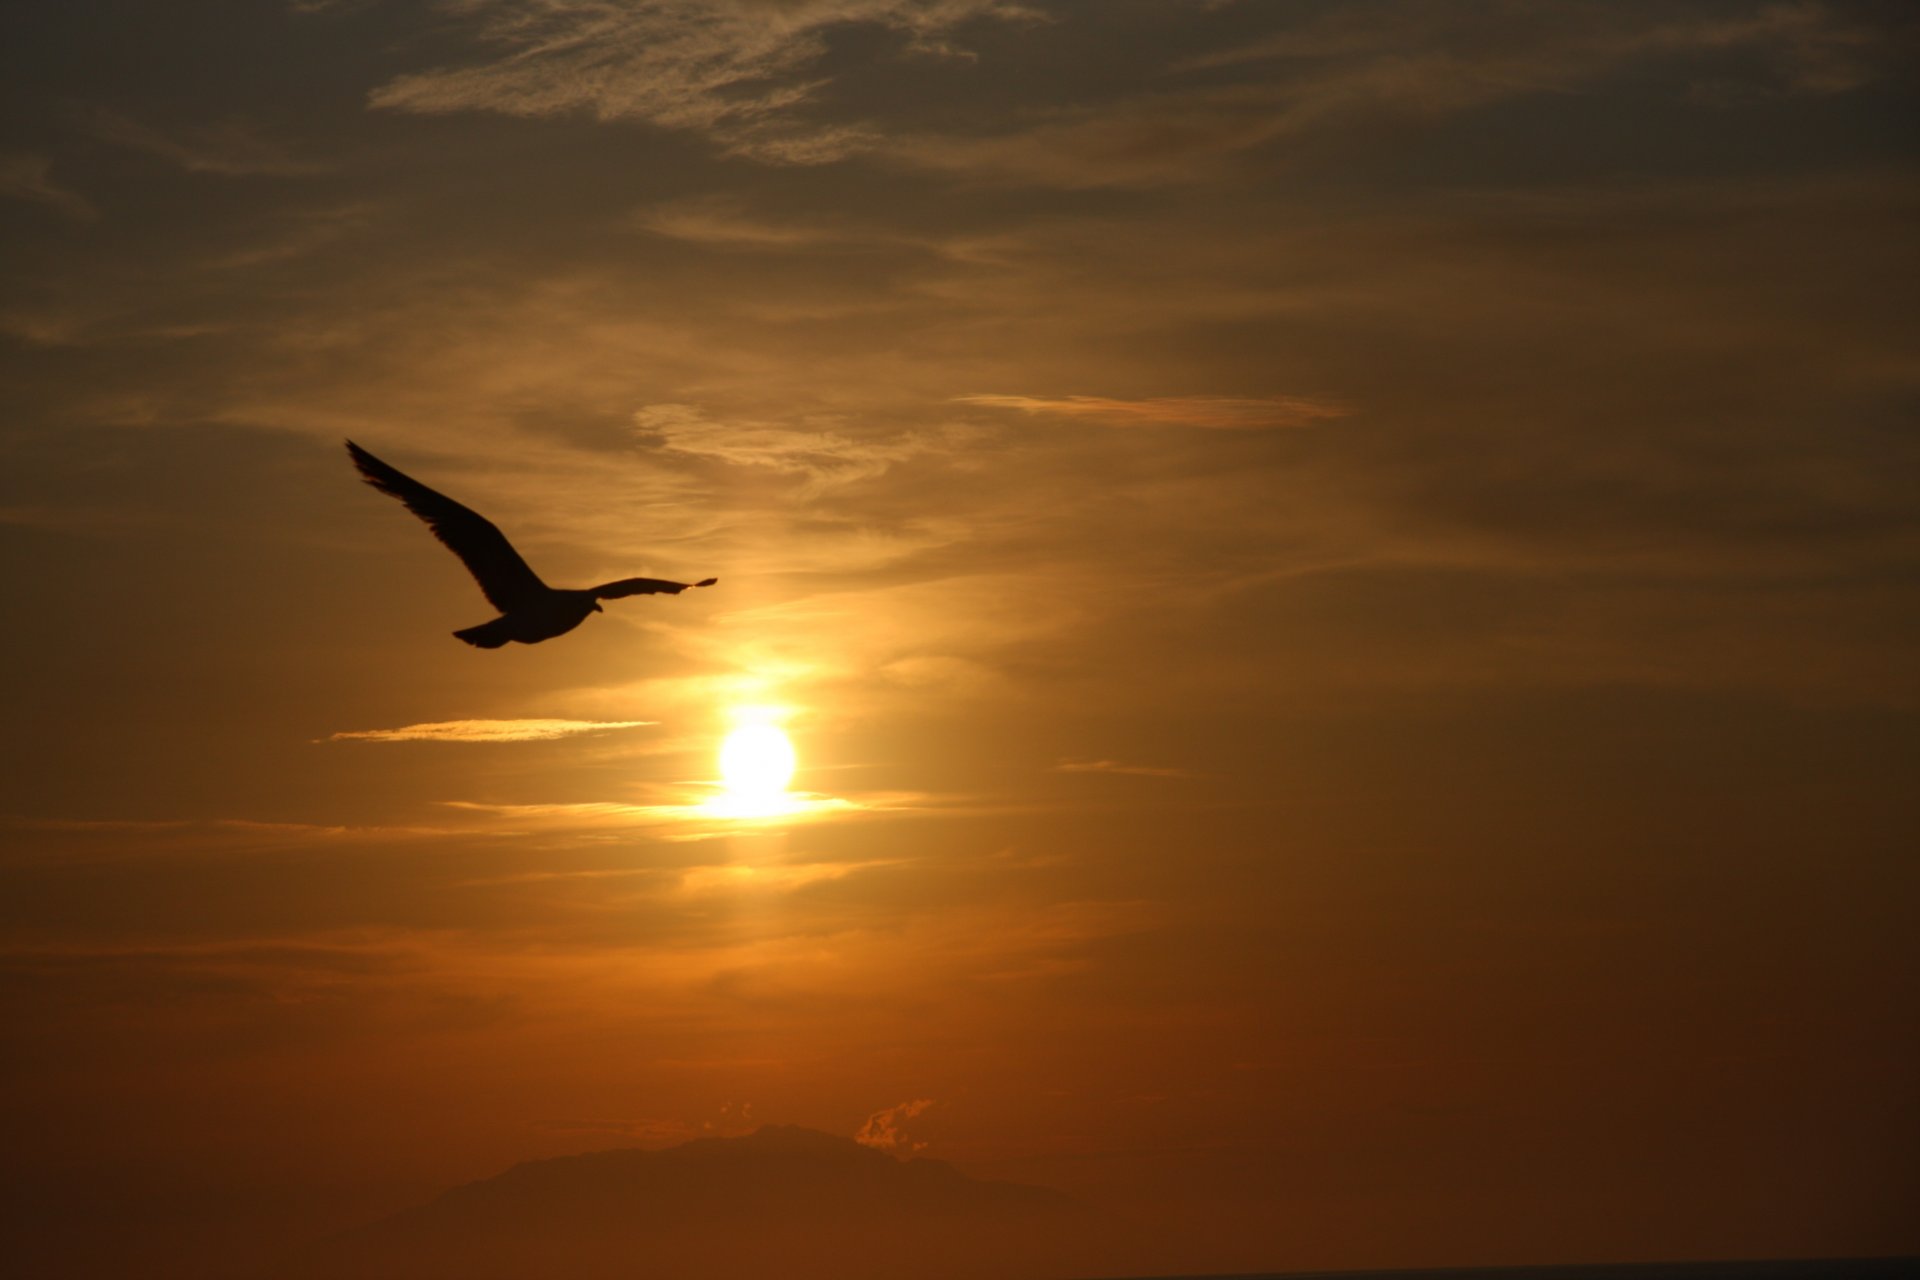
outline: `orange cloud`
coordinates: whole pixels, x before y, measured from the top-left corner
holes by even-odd
[[[559,719],[526,719],[504,720],[469,719],[415,724],[393,729],[335,732],[327,741],[350,740],[388,742],[411,741],[490,742],[546,741],[584,733],[649,726],[658,723],[653,721],[586,721]]]
[[[901,1127],[903,1121],[919,1115],[934,1105],[934,1100],[922,1098],[908,1101],[870,1114],[855,1135],[855,1142],[881,1150],[902,1150],[917,1152],[925,1149],[928,1143],[909,1141]]]

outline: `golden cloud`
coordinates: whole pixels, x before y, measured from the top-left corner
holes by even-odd
[[[374,741],[381,742],[426,741],[477,743],[545,741],[586,733],[651,726],[655,721],[590,721],[559,719],[523,719],[503,720],[469,719],[463,720],[414,724],[398,728],[335,732],[326,741]]]

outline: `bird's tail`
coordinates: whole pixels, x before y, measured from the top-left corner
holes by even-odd
[[[453,632],[454,636],[472,646],[485,649],[496,649],[503,646],[512,638],[507,629],[508,619],[502,616],[485,623]]]

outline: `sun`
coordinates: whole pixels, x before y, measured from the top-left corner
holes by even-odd
[[[784,795],[796,765],[794,747],[785,732],[772,724],[744,725],[729,733],[720,751],[719,764],[725,788],[730,795],[741,800],[771,800]]]
[[[756,716],[727,733],[718,754],[722,788],[712,803],[715,808],[733,817],[767,817],[787,813],[796,806],[787,789],[796,767],[796,752],[785,730]]]

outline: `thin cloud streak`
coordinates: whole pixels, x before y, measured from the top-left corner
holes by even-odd
[[[1188,770],[1175,768],[1126,763],[1107,759],[1089,760],[1066,759],[1053,766],[1055,772],[1083,774],[1107,774],[1172,778],[1185,778],[1193,776]]]
[[[506,720],[471,719],[465,720],[412,724],[401,728],[335,732],[324,741],[413,742],[421,741],[474,743],[548,741],[582,734],[654,726],[659,722],[642,720],[592,721],[557,719],[524,719]]]
[[[788,250],[834,243],[853,237],[824,228],[775,222],[753,216],[738,203],[710,198],[665,202],[635,211],[630,222],[635,229],[698,245],[761,250]]]
[[[1107,425],[1182,427],[1215,430],[1253,430],[1304,426],[1349,416],[1352,411],[1342,403],[1327,399],[1297,396],[1252,398],[1195,396],[1128,399],[1080,395],[1052,398],[1020,395],[980,394],[957,397],[958,402],[1028,414],[1090,419]]]
[[[232,177],[261,176],[310,176],[325,172],[327,166],[294,158],[261,136],[255,128],[243,120],[230,120],[171,133],[101,106],[88,115],[85,128],[97,139],[164,159],[186,171]]]

